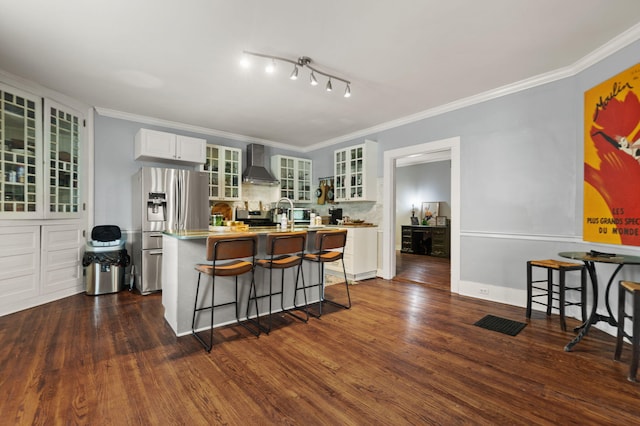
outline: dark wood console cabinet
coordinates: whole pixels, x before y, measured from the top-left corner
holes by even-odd
[[[449,226],[432,226],[418,225],[416,226],[402,226],[402,239],[401,252],[408,253],[428,255],[438,257],[450,257],[450,230]]]

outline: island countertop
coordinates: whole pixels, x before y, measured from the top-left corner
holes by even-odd
[[[167,236],[182,239],[205,239],[210,235],[215,235],[239,233],[254,233],[260,235],[265,235],[271,233],[280,232],[303,231],[314,232],[320,230],[329,230],[344,229],[339,226],[296,226],[294,229],[288,228],[284,230],[278,227],[268,227],[251,227],[245,231],[237,231],[229,229],[223,229],[227,227],[219,227],[219,229],[213,230],[193,230],[171,231],[164,231],[163,234]]]

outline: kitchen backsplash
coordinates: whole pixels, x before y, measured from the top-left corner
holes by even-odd
[[[328,204],[320,205],[315,202],[305,204],[295,203],[298,205],[311,208],[322,216],[328,216],[329,207],[343,208],[343,216],[348,216],[353,219],[361,219],[365,221],[380,225],[382,221],[382,211],[383,185],[382,178],[378,178],[377,187],[377,202],[348,202],[333,204]],[[234,202],[232,206],[234,210],[239,207],[244,209],[245,201],[257,202],[261,200],[263,207],[271,208],[271,204],[277,202],[280,198],[279,186],[263,186],[248,184],[242,184],[242,202]]]

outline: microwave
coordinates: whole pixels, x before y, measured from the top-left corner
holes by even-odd
[[[307,208],[294,208],[293,211],[293,218],[294,224],[310,224],[310,219],[311,209]]]

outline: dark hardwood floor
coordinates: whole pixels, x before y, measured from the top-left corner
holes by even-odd
[[[524,309],[455,295],[431,282],[422,285],[408,278],[422,276],[424,271],[404,271],[398,280],[371,279],[350,286],[354,306],[349,311],[327,307],[327,314],[306,324],[279,314],[273,332],[256,338],[239,326],[217,330],[213,351],[207,354],[192,336],[177,338],[164,321],[160,295],[142,296],[129,292],[93,297],[82,294],[0,318],[0,409],[3,424],[89,424],[93,425],[162,424],[295,424],[306,425],[347,424],[369,425],[426,424],[547,425],[570,424],[591,425],[638,424],[640,420],[640,385],[626,381],[630,348],[626,346],[621,363],[613,360],[614,338],[595,329],[569,354],[562,349],[574,334],[560,331],[558,317],[536,313],[522,332],[513,337],[472,325],[487,313],[525,322]],[[329,292],[339,291],[341,286],[331,286]]]

